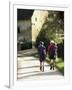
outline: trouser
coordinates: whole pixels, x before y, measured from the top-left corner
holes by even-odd
[[[43,71],[44,71],[44,61],[40,61],[40,70]]]

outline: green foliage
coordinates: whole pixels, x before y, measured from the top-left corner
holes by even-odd
[[[56,45],[58,46],[57,54],[60,59],[61,57],[63,61],[64,59],[64,41]]]
[[[42,41],[43,41],[46,48],[47,48],[49,42],[50,42],[49,38],[47,38],[44,36],[44,32],[41,31],[41,34],[40,32],[36,40],[35,47],[39,47],[38,46],[41,40]]]
[[[27,43],[23,43],[21,46],[21,50],[30,49],[32,48],[32,42],[25,42]]]
[[[32,42],[21,42],[23,43],[18,43],[17,46],[18,51],[19,50],[24,50],[33,48],[32,47]]]
[[[60,70],[63,75],[64,75],[64,62],[62,58],[57,58],[57,61],[55,61],[56,65],[56,67]]]
[[[53,40],[57,43],[61,42],[63,40],[60,39],[61,35],[60,37],[59,34],[63,34],[64,32],[64,12],[60,11],[48,11],[49,13],[48,17],[43,25],[41,30],[37,37],[36,42],[36,46],[37,46],[40,40],[45,42],[45,44],[47,47],[46,43],[47,45],[49,41],[52,40]]]

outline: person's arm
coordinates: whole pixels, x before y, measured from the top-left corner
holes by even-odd
[[[46,55],[46,48],[44,46],[44,55]]]

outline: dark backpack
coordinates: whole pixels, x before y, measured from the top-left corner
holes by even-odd
[[[46,55],[46,48],[43,46],[39,46],[38,49],[39,53],[42,55]]]

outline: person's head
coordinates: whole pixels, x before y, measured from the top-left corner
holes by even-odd
[[[51,39],[50,44],[54,44],[56,43],[52,40]]]
[[[44,42],[42,41],[40,41],[40,45],[44,45]]]

